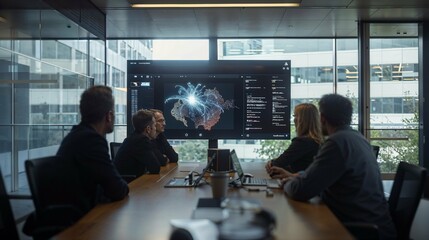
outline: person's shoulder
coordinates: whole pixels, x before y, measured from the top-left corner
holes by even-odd
[[[136,135],[133,135],[129,140],[130,144],[132,142],[139,145],[139,147],[148,148],[153,148],[154,146],[154,141],[149,139],[147,136],[140,134]]]
[[[166,144],[164,143],[168,142],[168,140],[165,135],[164,133],[159,133],[155,140],[155,141],[160,144]]]
[[[329,136],[326,141],[330,141],[334,142],[340,146],[344,145],[347,142],[366,141],[365,137],[358,131],[353,129],[350,127],[343,127],[339,129],[334,133],[330,135]]]
[[[161,133],[158,134],[156,139],[166,139],[166,138],[165,134],[161,132]]]
[[[346,138],[352,136],[362,136],[362,134],[358,131],[354,129],[349,126],[345,126],[337,129],[334,133],[329,136],[329,138]]]
[[[126,140],[130,142],[133,141],[140,141],[138,142],[144,141],[148,141],[148,138],[142,134],[138,134],[134,133],[133,134],[127,137]]]
[[[88,152],[100,151],[104,151],[108,148],[107,141],[104,137],[97,133],[94,129],[89,126],[85,126],[81,124],[74,126],[70,132],[63,140],[57,152],[57,155],[72,155],[74,156],[78,154],[85,154]]]
[[[80,123],[82,124],[76,125],[74,126],[70,132],[65,138],[65,140],[83,142],[93,141],[95,139],[105,139],[94,130],[91,126],[87,125]]]
[[[292,142],[306,144],[315,144],[319,145],[316,141],[316,140],[308,136],[299,136],[301,137],[296,137],[292,139]]]
[[[294,141],[310,141],[313,139],[307,136],[298,136],[300,137],[296,137],[291,140]]]

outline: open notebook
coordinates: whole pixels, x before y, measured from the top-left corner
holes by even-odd
[[[234,149],[231,152],[231,159],[233,163],[235,169],[241,182],[242,186],[266,186],[270,188],[280,188],[280,181],[276,179],[255,178],[253,177],[246,177],[242,169],[240,162],[236,153]]]

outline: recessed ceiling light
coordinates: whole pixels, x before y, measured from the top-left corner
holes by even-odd
[[[250,7],[248,8],[257,7],[261,8],[274,7],[299,7],[301,0],[272,0],[267,2],[259,0],[216,0],[218,1],[210,0],[203,1],[199,0],[187,0],[183,1],[175,0],[128,0],[133,8],[237,8]]]

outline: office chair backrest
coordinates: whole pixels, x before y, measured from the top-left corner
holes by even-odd
[[[18,233],[16,228],[15,221],[6,188],[4,183],[3,176],[0,168],[0,239],[17,240],[19,239]]]
[[[420,240],[427,239],[429,235],[429,230],[427,222],[429,214],[429,199],[426,199],[422,198],[416,211],[416,212],[412,225],[410,232],[410,238],[414,240]]]
[[[48,239],[54,235],[64,230],[78,220],[84,213],[79,208],[83,206],[76,206],[80,201],[81,192],[78,172],[76,167],[73,163],[65,161],[56,155],[35,159],[25,161],[25,165],[26,173],[35,208],[35,213],[30,214],[27,219],[23,229],[24,233],[36,239]]]
[[[115,142],[110,142],[110,150],[111,154],[111,158],[113,161],[121,145],[121,143]]]
[[[78,202],[77,198],[80,196],[79,192],[80,190],[79,185],[79,176],[77,173],[76,167],[71,164],[64,161],[58,156],[50,156],[46,157],[35,159],[25,161],[25,167],[28,181],[34,204],[36,212],[36,215],[49,206],[58,205],[71,205],[76,202]]]
[[[377,161],[378,157],[380,148],[380,146],[372,145],[374,155],[375,155]]]
[[[122,143],[114,142],[110,142],[110,144],[111,160],[113,161]],[[135,180],[137,176],[135,175],[121,174],[121,177],[128,183],[129,183],[134,180]]]
[[[426,169],[421,167],[404,162],[400,162],[397,169],[390,196],[388,201],[389,203],[390,212],[397,230],[398,239],[409,239],[410,229],[419,203],[422,195],[426,178]]]

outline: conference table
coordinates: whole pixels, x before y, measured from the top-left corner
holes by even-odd
[[[129,240],[136,239],[168,240],[172,230],[170,219],[191,219],[192,211],[196,208],[199,198],[209,198],[212,194],[210,185],[204,184],[196,188],[165,188],[164,186],[172,177],[184,177],[191,171],[201,171],[201,166],[195,163],[171,163],[161,169],[160,174],[150,174],[144,175],[129,183],[130,192],[128,197],[120,201],[98,205],[76,223],[53,238],[58,240],[85,239],[92,240],[125,239]],[[232,198],[255,199],[260,202],[262,207],[267,209],[274,213],[277,225],[273,232],[274,239],[301,239],[305,240],[320,239],[340,239],[344,240],[353,238],[329,209],[319,199],[312,199],[307,202],[300,202],[288,198],[281,189],[273,189],[274,196],[267,196],[265,191],[248,191],[242,188],[229,188],[227,197]],[[242,166],[245,172],[251,173],[256,177],[267,177],[263,163],[243,163]]]

